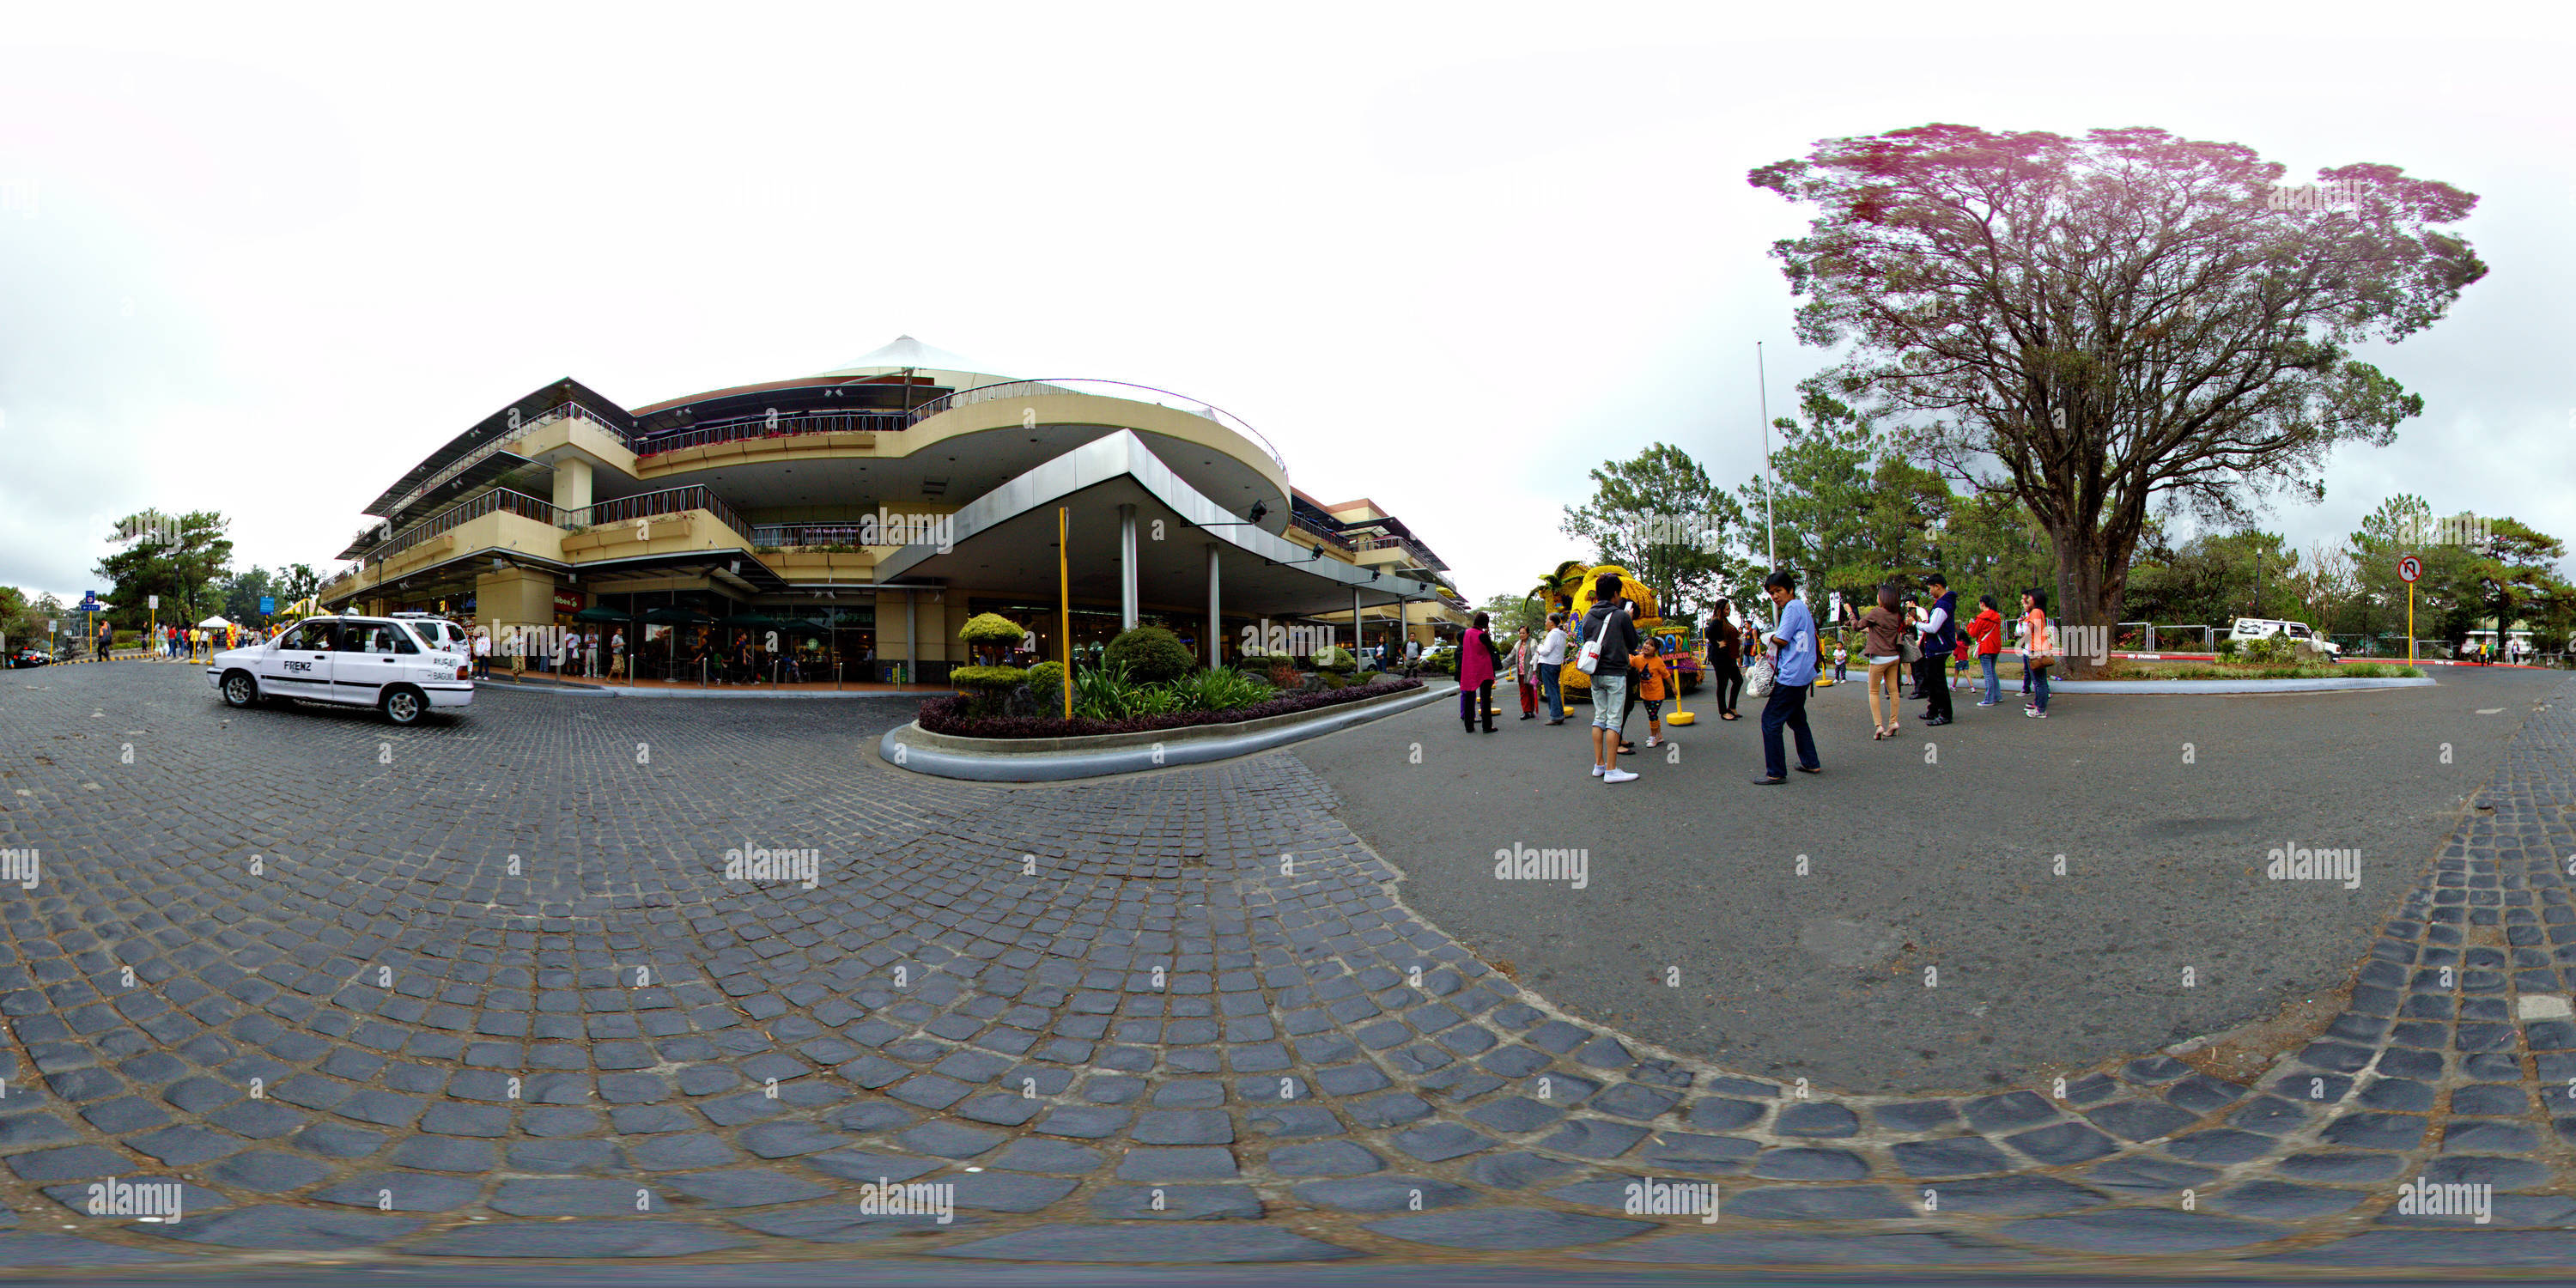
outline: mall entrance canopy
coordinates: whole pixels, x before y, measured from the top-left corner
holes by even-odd
[[[1290,518],[1285,512],[1266,513],[1258,525],[1226,510],[1188,485],[1132,432],[1121,431],[1074,449],[997,487],[955,513],[948,551],[933,544],[908,545],[877,564],[879,585],[957,585],[1051,603],[1058,595],[1056,547],[1059,506],[1069,510],[1070,590],[1073,599],[1120,602],[1124,624],[1134,624],[1140,604],[1207,606],[1210,640],[1221,639],[1220,607],[1231,604],[1237,614],[1296,616],[1439,597],[1438,585],[1341,562],[1277,534]]]

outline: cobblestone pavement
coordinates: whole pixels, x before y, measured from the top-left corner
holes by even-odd
[[[1333,816],[1327,783],[1287,754],[1091,785],[1015,788],[918,779],[867,759],[895,705],[605,702],[494,692],[464,718],[408,731],[328,709],[229,711],[180,668],[110,665],[8,677],[0,691],[0,847],[7,855],[0,1116],[0,1264],[275,1266],[278,1253],[347,1263],[600,1258],[1047,1262],[1472,1261],[1498,1265],[1816,1264],[2034,1268],[2100,1255],[2236,1259],[2248,1267],[2566,1263],[2576,1026],[2563,1005],[2576,959],[2576,734],[2565,684],[2530,715],[2473,813],[2382,927],[2326,1033],[2241,1084],[2152,1052],[2053,1084],[1969,1098],[1807,1095],[1576,1023],[1487,968],[1396,899],[1387,865]],[[2493,1184],[2491,1221],[2396,1212],[2404,1182]],[[183,1184],[181,1221],[91,1215],[92,1184]],[[1714,1182],[1723,1218],[1628,1215],[1628,1184]],[[813,851],[818,885],[728,879],[727,850]],[[951,1185],[954,1223],[872,1212],[869,1184]]]

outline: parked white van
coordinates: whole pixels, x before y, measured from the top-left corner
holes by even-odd
[[[2311,643],[2325,652],[2330,659],[2339,660],[2342,648],[2328,638],[2318,635],[2305,623],[2287,620],[2243,618],[2234,619],[2229,638],[2242,642],[2284,635],[2296,642]]]

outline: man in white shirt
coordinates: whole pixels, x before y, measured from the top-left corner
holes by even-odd
[[[1547,617],[1548,632],[1538,646],[1533,659],[1537,666],[1541,694],[1547,703],[1550,711],[1549,725],[1563,725],[1567,716],[1561,692],[1561,670],[1566,659],[1567,633],[1564,628],[1564,614],[1552,612]]]
[[[480,629],[475,633],[473,645],[473,657],[474,677],[479,680],[489,680],[490,660],[492,644],[488,629]]]

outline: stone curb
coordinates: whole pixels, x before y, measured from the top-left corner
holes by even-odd
[[[2436,687],[2439,682],[2430,677],[2396,677],[2388,678],[2245,680],[2101,681],[2050,680],[2051,693],[2070,693],[2159,696],[2331,692],[2413,687]]]
[[[1369,701],[1286,717],[1287,723],[1236,733],[1209,735],[1186,729],[1169,731],[1163,738],[1144,745],[1044,753],[967,752],[922,745],[911,738],[928,734],[915,723],[888,732],[880,742],[879,755],[889,764],[932,776],[993,782],[1061,781],[1212,762],[1256,753],[1410,710],[1455,693],[1455,685],[1434,686]]]

